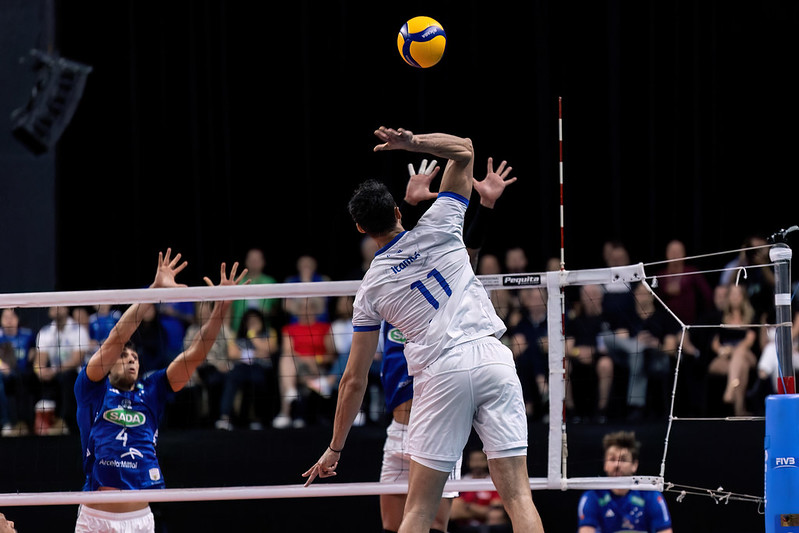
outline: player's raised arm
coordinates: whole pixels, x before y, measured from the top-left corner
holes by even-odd
[[[90,358],[86,367],[86,374],[89,379],[96,382],[105,378],[113,365],[119,358],[124,348],[142,321],[143,313],[139,304],[132,304],[123,314],[99,349]],[[173,259],[171,256],[171,249],[167,249],[166,253],[159,252],[158,266],[154,280],[150,288],[186,287],[176,282],[175,278],[187,265],[186,261],[180,262],[181,254],[177,253]]]
[[[226,300],[214,302],[211,313],[188,348],[174,359],[167,368],[167,377],[174,391],[181,390],[189,380],[196,369],[205,359],[215,342],[232,301]],[[242,282],[248,271],[246,267],[241,273],[237,275],[239,265],[236,261],[231,268],[230,276],[227,275],[225,262],[221,264],[219,286],[226,286],[237,285]],[[214,286],[213,282],[206,276],[204,280],[208,286]],[[249,284],[251,280],[247,280],[244,284]]]
[[[444,133],[414,134],[408,130],[400,129],[395,130],[381,126],[374,134],[383,142],[374,147],[374,151],[401,150],[431,154],[439,158],[447,159],[439,191],[456,193],[468,199],[471,195],[472,187],[474,152],[471,140]]]

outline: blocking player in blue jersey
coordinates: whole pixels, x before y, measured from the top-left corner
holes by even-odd
[[[380,476],[381,482],[407,482],[410,462],[407,439],[413,391],[413,378],[409,376],[404,351],[406,339],[399,328],[384,322],[381,333],[382,348],[381,383],[384,391],[386,412],[391,413],[391,421],[387,427]],[[485,239],[486,231],[492,217],[495,204],[507,186],[515,182],[517,178],[508,177],[512,168],[503,160],[495,171],[492,158],[488,158],[486,177],[482,181],[474,180],[473,185],[480,196],[480,203],[464,236],[464,242],[470,257],[472,268],[476,269],[478,255]],[[419,215],[419,207],[422,202],[436,198],[436,194],[430,191],[430,186],[440,169],[434,160],[429,163],[424,158],[417,174],[412,164],[408,165],[410,176],[400,208],[405,226],[410,227],[414,225]],[[384,533],[396,532],[401,522],[406,498],[406,494],[380,494],[381,519]],[[458,492],[444,492],[440,506],[432,524],[431,533],[446,531],[454,497],[458,496]],[[449,479],[460,479],[461,461],[456,465]]]
[[[78,405],[77,418],[80,432],[85,478],[84,490],[147,489],[165,488],[164,481],[156,454],[159,421],[169,398],[186,385],[198,365],[203,361],[218,335],[231,301],[214,303],[213,309],[193,343],[164,369],[158,370],[140,381],[138,355],[130,339],[142,321],[143,307],[151,304],[132,304],[123,314],[106,339],[81,371],[75,384],[75,393]],[[154,517],[147,502],[122,502],[118,503],[95,503],[80,505],[75,532],[127,531],[134,533],[154,532]],[[186,287],[174,279],[186,266],[178,253],[173,259],[169,248],[165,253],[159,253],[158,266],[152,288]],[[223,262],[219,285],[235,285],[246,275],[246,269],[237,276],[238,263],[233,264],[229,278]],[[213,285],[210,279],[205,278],[206,284]]]
[[[672,533],[671,518],[663,496],[660,492],[623,489],[587,490],[581,497],[578,507],[578,533],[622,533],[627,532],[650,533]],[[632,476],[637,472],[640,450],[640,442],[636,440],[634,432],[628,431],[620,431],[608,434],[603,438],[604,458],[604,470],[607,476]]]
[[[412,230],[405,231],[401,223],[401,213],[386,185],[372,179],[360,184],[347,205],[358,230],[373,237],[380,247],[357,292],[354,305],[352,347],[340,387],[331,443],[315,464],[303,474],[308,485],[317,477],[334,476],[346,439],[362,403],[372,359],[379,342],[380,329],[383,319],[396,326],[406,335],[405,357],[414,382],[413,406],[409,423],[408,443],[411,459],[406,505],[399,533],[428,532],[441,500],[443,489],[474,428],[484,445],[492,478],[511,518],[514,530],[543,533],[540,517],[532,499],[527,470],[527,417],[512,352],[498,339],[507,329],[495,312],[486,291],[474,273],[463,239],[464,217],[472,191],[474,150],[470,139],[439,133],[415,135],[409,131],[381,127],[374,133],[380,140],[374,151],[399,150],[429,154],[447,160],[437,198]]]

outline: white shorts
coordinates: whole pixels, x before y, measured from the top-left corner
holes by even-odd
[[[408,426],[392,420],[387,429],[386,439],[383,449],[383,458],[380,476],[380,481],[384,483],[407,482],[411,458],[408,452]],[[459,458],[449,475],[449,480],[461,480],[461,474],[462,458]],[[455,498],[460,494],[456,491],[449,492],[445,491],[441,498]]]
[[[79,511],[75,529],[75,533],[154,533],[155,529],[153,514],[149,506],[140,510],[122,513],[115,513],[98,510],[81,505]]]
[[[414,395],[409,424],[408,447],[411,457],[418,462],[441,471],[449,471],[462,455],[473,426],[489,459],[506,456],[526,454],[528,444],[527,417],[520,383],[511,351],[493,336],[459,346],[448,351],[432,364],[414,376]]]

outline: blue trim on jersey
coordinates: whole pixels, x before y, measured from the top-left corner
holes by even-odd
[[[375,325],[371,326],[353,326],[353,331],[356,332],[367,332],[379,330],[382,327],[379,325]]]
[[[438,197],[447,197],[455,199],[461,202],[467,206],[469,205],[469,199],[459,194],[453,192],[446,191],[438,193]]]
[[[407,233],[407,231],[403,231],[396,236],[388,243],[384,246],[375,252],[375,257],[381,254],[389,248],[394,244],[403,236]]]

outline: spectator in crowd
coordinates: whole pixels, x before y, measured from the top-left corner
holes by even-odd
[[[194,302],[163,302],[158,304],[158,317],[167,337],[167,356],[170,361],[182,351],[184,347],[184,340],[187,329],[194,321]]]
[[[230,361],[233,367],[226,373],[220,411],[220,417],[215,424],[216,429],[233,430],[234,403],[237,393],[242,392],[251,403],[242,402],[242,406],[248,406],[250,411],[242,407],[239,417],[246,421],[252,430],[260,430],[271,416],[269,399],[270,387],[274,381],[272,358],[278,349],[278,334],[258,309],[247,309],[242,319],[236,337],[235,343],[228,345]]]
[[[511,313],[514,309],[511,308],[511,293],[506,290],[496,290],[490,292],[490,299],[498,316],[507,324]],[[487,275],[498,275],[503,273],[503,269],[500,261],[497,255],[489,253],[480,253],[476,272],[478,276]]]
[[[707,370],[712,374],[726,376],[726,385],[723,395],[724,403],[732,405],[735,416],[747,416],[751,414],[746,407],[746,392],[748,387],[750,371],[757,365],[757,333],[753,326],[755,312],[748,298],[748,294],[744,285],[734,284],[729,287],[726,307],[723,311],[721,322],[722,327],[718,329],[711,342],[711,348],[714,355]]]
[[[318,263],[315,257],[308,254],[303,254],[297,259],[296,266],[296,273],[289,276],[285,279],[285,283],[304,283],[311,282],[330,281],[330,277],[324,274],[318,273]],[[330,302],[328,297],[320,297],[323,303],[319,308],[317,319],[320,322],[330,323],[330,318],[328,308]],[[285,311],[288,313],[290,322],[296,322],[300,318],[290,309],[285,307]]]
[[[142,317],[141,323],[133,335],[133,341],[136,345],[139,356],[140,372],[144,377],[152,372],[167,366],[172,360],[168,344],[168,333],[159,318],[158,305],[147,303],[140,306]]]
[[[237,300],[233,302],[230,309],[229,324],[232,331],[238,331],[241,320],[245,310],[251,308],[258,309],[266,317],[271,319],[277,310],[278,300],[270,298],[265,299],[255,299]],[[264,272],[266,261],[263,250],[254,247],[249,249],[246,254],[244,261],[244,265],[247,270],[247,274],[241,283],[258,284],[269,284],[277,282],[274,278]]]
[[[326,400],[330,398],[333,391],[329,386],[330,382],[325,376],[329,376],[331,367],[335,361],[336,351],[335,343],[330,323],[321,319],[325,305],[325,299],[317,297],[290,298],[285,301],[287,310],[297,320],[282,327],[282,350],[278,366],[280,394],[280,411],[273,421],[273,427],[282,428],[290,426],[301,427],[305,425],[309,418],[316,418],[317,410],[327,405]]]
[[[220,330],[204,361],[199,365],[184,388],[176,394],[176,403],[183,403],[182,408],[177,410],[178,415],[195,425],[209,422],[213,423],[220,418],[220,407],[225,378],[231,364],[230,354],[235,344],[235,336],[226,321],[222,325]],[[187,329],[184,339],[184,351],[189,348],[201,330],[203,325],[209,318],[212,310],[213,302],[207,301],[199,301],[194,303],[195,311],[195,320]],[[174,418],[175,409],[169,409]]]
[[[88,325],[90,340],[90,353],[94,353],[108,336],[111,330],[121,317],[121,312],[109,304],[99,304],[94,307],[94,311],[88,316]]]
[[[51,306],[47,312],[51,322],[40,329],[36,339],[36,352],[34,370],[39,381],[40,399],[36,408],[35,433],[40,434],[47,434],[73,431],[77,430],[75,415],[76,407],[73,391],[76,378],[90,347],[88,330],[73,318],[68,307],[60,306]]]
[[[675,239],[667,244],[665,254],[666,263],[665,267],[656,273],[658,294],[668,308],[685,324],[692,325],[697,323],[698,318],[708,311],[712,304],[712,289],[704,275],[696,268],[686,263],[686,250],[683,242]]]
[[[567,317],[566,326],[565,350],[567,358],[566,406],[568,415],[576,422],[595,415],[598,421],[606,423],[613,377],[613,363],[604,344],[604,340],[610,332],[609,325],[602,312],[603,289],[601,285],[591,284],[579,286],[579,301],[574,310],[574,315]]]
[[[548,340],[547,305],[547,290],[543,287],[527,287],[520,290],[521,317],[512,330],[510,347],[513,352],[525,400],[528,416],[540,420],[547,416],[548,394]]]
[[[2,436],[11,436],[26,435],[33,429],[34,417],[33,399],[37,386],[37,379],[33,370],[33,359],[36,355],[35,350],[35,334],[31,329],[20,325],[20,318],[15,308],[4,308],[0,314],[0,376],[7,400],[7,419],[2,426]]]
[[[615,315],[609,322],[613,333],[605,338],[605,345],[614,362],[614,367],[623,368],[627,370],[626,404],[628,421],[640,421],[644,418],[646,405],[650,405],[651,415],[665,415],[667,386],[666,382],[670,367],[668,353],[676,353],[678,341],[679,324],[655,299],[648,286],[641,282],[633,283],[632,292],[635,305],[628,313]],[[652,406],[648,396],[649,381],[654,381],[661,396],[656,406]]]
[[[581,496],[578,506],[578,533],[592,533],[634,531],[653,533],[672,533],[671,517],[663,495],[657,491],[621,489],[588,490]],[[634,476],[638,469],[641,444],[636,439],[634,431],[620,431],[607,434],[603,437],[604,459],[603,467],[606,475],[610,477],[619,477]]]
[[[633,297],[632,292],[628,284],[624,282],[603,283],[604,294],[603,301],[603,311],[607,317],[618,316],[621,318],[631,315],[635,313],[635,301]],[[610,240],[605,243],[604,252],[604,256],[606,267],[612,268],[626,266],[630,264],[630,259],[628,251],[621,241],[614,240]]]

